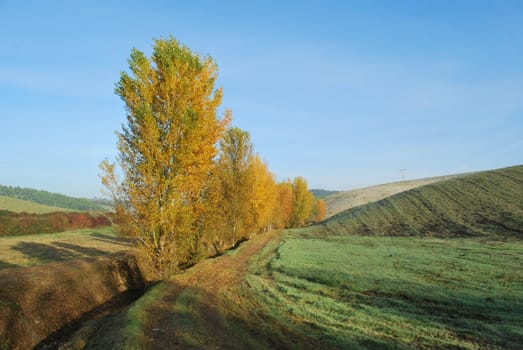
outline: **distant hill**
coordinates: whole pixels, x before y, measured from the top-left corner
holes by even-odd
[[[325,197],[339,193],[341,191],[335,191],[319,189],[311,189],[310,192],[318,199],[324,199]]]
[[[19,199],[12,197],[0,196],[0,210],[5,210],[17,213],[22,213],[22,212],[34,214],[43,214],[55,212],[60,211],[64,212],[71,211],[70,209],[49,206],[37,203]]]
[[[392,236],[428,236],[445,237],[486,235],[523,237],[523,165],[490,171],[476,173],[434,183],[409,190],[370,204],[357,207],[339,213],[318,226],[313,227],[314,231],[323,233]]]
[[[465,174],[460,174],[456,175],[452,175],[405,181],[389,183],[341,192],[339,191],[324,197],[324,200],[327,206],[327,218],[345,210],[358,206],[374,202],[398,193],[412,189],[421,186],[453,178],[464,175]]]
[[[0,185],[0,196],[4,196],[52,207],[72,210],[77,211],[89,211],[106,210],[106,207],[87,199],[70,197],[60,194],[34,189]]]

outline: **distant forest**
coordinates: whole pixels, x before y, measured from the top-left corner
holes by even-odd
[[[107,208],[88,199],[70,197],[64,195],[41,190],[26,188],[7,186],[0,185],[0,195],[2,195],[28,201],[34,202],[45,205],[80,211],[91,211],[106,210]]]

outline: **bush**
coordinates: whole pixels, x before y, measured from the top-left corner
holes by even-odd
[[[46,214],[38,214],[16,213],[3,210],[0,210],[0,236],[48,233],[61,232],[74,229],[93,228],[107,226],[112,224],[111,214],[107,213],[68,213],[58,212]]]

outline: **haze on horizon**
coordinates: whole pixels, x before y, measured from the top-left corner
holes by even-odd
[[[116,131],[125,120],[123,104],[112,91],[121,71],[127,69],[127,60],[132,46],[150,54],[153,38],[173,36],[193,50],[213,56],[219,67],[219,85],[224,89],[223,108],[233,109],[233,124],[250,132],[255,148],[279,179],[303,175],[311,188],[336,189],[341,190],[400,180],[406,168],[405,178],[410,179],[497,168],[523,163],[523,3],[516,1],[485,1],[465,2],[447,1],[357,2],[350,1],[260,2],[253,5],[238,1],[188,3],[160,1],[93,2],[74,4],[66,1],[30,2],[2,1],[0,5],[0,93],[2,103],[0,137],[0,184],[35,188],[77,196],[100,196],[99,163],[105,158],[113,159],[116,154]]]

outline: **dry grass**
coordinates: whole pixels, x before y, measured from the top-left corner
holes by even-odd
[[[19,267],[25,267],[80,258],[105,255],[132,248],[132,242],[129,240],[117,237],[113,227],[102,227],[104,228],[86,229],[59,233],[3,237],[0,238],[0,269]]]

